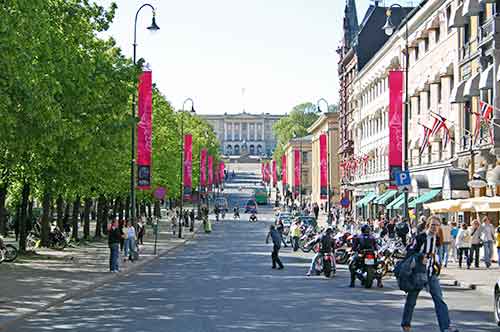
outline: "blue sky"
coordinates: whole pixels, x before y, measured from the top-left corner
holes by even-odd
[[[138,57],[143,57],[151,64],[154,82],[177,109],[188,96],[194,100],[197,112],[207,114],[236,113],[245,108],[247,112],[256,113],[266,112],[280,114],[288,112],[294,105],[307,101],[315,102],[322,97],[333,103],[337,103],[338,93],[337,64],[338,57],[335,51],[341,38],[344,0],[149,0],[157,9],[157,22],[161,29],[153,35],[145,29],[151,21],[151,12],[146,8],[141,11],[138,22]],[[114,23],[107,33],[114,37],[125,54],[132,56],[133,25],[135,12],[145,1],[129,0],[117,0],[118,10]],[[370,0],[357,0],[359,17],[363,15]],[[94,0],[99,4],[107,6],[112,0]]]

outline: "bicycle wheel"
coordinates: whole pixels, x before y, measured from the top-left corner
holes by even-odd
[[[18,251],[16,247],[10,244],[7,244],[5,249],[4,251],[5,253],[4,258],[6,262],[12,262],[16,259],[18,255]]]

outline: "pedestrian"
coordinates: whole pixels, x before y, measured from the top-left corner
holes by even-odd
[[[133,261],[133,255],[135,251],[136,241],[136,234],[135,229],[132,225],[130,221],[127,221],[126,226],[124,230],[125,245],[124,254],[124,261],[128,260]]]
[[[491,223],[490,218],[486,216],[483,218],[483,222],[481,226],[481,239],[483,244],[484,250],[484,261],[487,268],[490,268],[491,264],[491,260],[493,255],[493,250],[494,242],[496,239],[495,231],[494,227]]]
[[[462,268],[462,260],[465,255],[465,261],[468,269],[470,269],[471,260],[470,259],[469,253],[471,246],[471,236],[466,224],[467,223],[463,223],[461,228],[458,232],[456,241],[456,245],[458,252],[458,260],[459,268]]]
[[[497,259],[499,267],[500,267],[500,227],[497,227],[496,233],[496,237],[497,255]]]
[[[110,249],[110,271],[115,273],[120,271],[119,268],[119,264],[120,242],[122,235],[119,226],[118,220],[115,219],[110,226],[108,233],[108,245]]]
[[[284,225],[282,220],[278,220],[276,223],[276,228],[279,234],[280,234],[281,240],[285,248],[287,247],[286,242],[284,236]]]
[[[279,257],[279,252],[281,245],[281,237],[276,229],[274,225],[270,225],[270,230],[266,238],[266,244],[269,243],[269,237],[271,237],[273,244],[273,249],[271,257],[272,259],[272,268],[276,270],[276,265],[278,265],[278,269],[283,269],[284,267]]]
[[[145,233],[145,226],[143,221],[142,218],[140,218],[137,227],[138,228],[137,235],[137,242],[138,244],[143,245],[143,240]]]
[[[290,229],[290,232],[292,240],[292,245],[293,251],[297,251],[299,247],[299,241],[300,237],[302,234],[300,224],[300,220],[298,219],[296,220],[295,220]]]
[[[442,239],[441,245],[439,249],[439,253],[440,259],[445,268],[447,267],[449,251],[450,247],[451,239],[451,228],[448,224],[447,220],[444,218],[442,218],[441,227],[441,241]]]
[[[425,231],[415,237],[408,248],[408,256],[418,253],[423,254],[422,263],[426,266],[427,282],[427,289],[431,295],[433,300],[439,326],[441,332],[458,332],[458,330],[450,325],[449,311],[447,305],[444,301],[442,291],[439,280],[440,266],[439,257],[437,254],[437,249],[440,245],[439,230],[441,223],[437,216],[431,216],[428,221],[427,227]],[[406,298],[401,325],[404,332],[411,332],[411,322],[416,303],[417,298],[419,294],[419,290],[408,291]]]
[[[471,266],[473,262],[475,267],[475,268],[479,268],[479,256],[481,244],[481,233],[479,221],[475,218],[472,222],[472,226],[470,227],[471,241],[471,249],[470,256]]]
[[[458,262],[457,261],[457,253],[458,247],[456,244],[459,228],[457,227],[457,223],[454,221],[452,221],[451,226],[451,239],[452,237],[451,244],[451,250],[450,248],[451,253],[450,255],[453,260],[454,263]]]
[[[195,215],[194,209],[191,209],[190,214],[189,212],[190,224],[190,232],[193,232],[194,231]]]
[[[172,213],[171,212],[170,217],[171,228],[173,236],[177,235],[176,234],[177,228],[177,218],[176,214]]]
[[[317,203],[314,203],[313,208],[313,212],[316,220],[317,218],[318,220],[319,212],[320,209]]]

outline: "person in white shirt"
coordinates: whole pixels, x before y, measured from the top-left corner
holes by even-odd
[[[463,223],[460,228],[457,235],[456,241],[456,245],[458,252],[458,258],[459,268],[462,268],[462,260],[465,255],[465,260],[468,270],[470,267],[471,261],[469,257],[469,253],[471,246],[471,236],[466,223]]]
[[[445,267],[447,267],[448,258],[450,246],[451,240],[452,242],[451,232],[451,228],[448,224],[447,220],[443,218],[441,223],[442,239],[441,245],[439,249],[439,252],[440,260],[444,266]]]
[[[495,239],[495,231],[493,226],[490,220],[487,216],[483,218],[483,222],[480,229],[481,239],[483,241],[484,251],[484,261],[488,269],[491,265],[491,261],[493,253],[493,243]]]
[[[130,221],[127,221],[126,228],[124,229],[125,241],[125,255],[124,260],[128,259],[127,258],[127,256],[130,261],[133,261],[133,253],[135,252],[136,240],[136,234],[135,229],[132,225]]]

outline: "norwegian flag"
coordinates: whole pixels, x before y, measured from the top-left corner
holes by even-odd
[[[444,127],[443,142],[443,148],[446,148],[451,139],[450,132],[449,128],[445,125]]]
[[[428,146],[429,145],[429,141],[432,130],[432,129],[427,127],[427,126],[421,124],[421,125],[423,128],[423,135],[422,140],[420,146],[420,151],[419,149],[420,155],[423,154],[423,153]]]
[[[440,115],[441,114],[434,113],[430,113],[434,118],[435,120],[431,130],[431,135],[433,136],[437,133],[438,133],[441,128],[446,127],[445,123],[447,119]]]
[[[481,101],[479,102],[481,118],[486,121],[489,122],[490,119],[493,111],[493,106],[483,101]]]
[[[474,139],[474,144],[480,143],[479,142],[481,135],[481,119],[482,117],[480,113],[471,111],[471,115],[472,113],[475,117]]]

